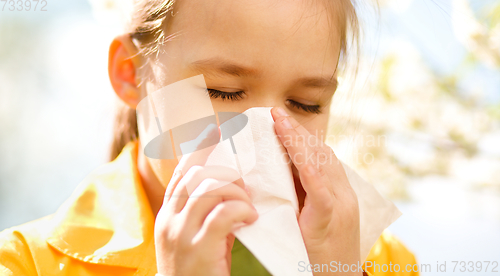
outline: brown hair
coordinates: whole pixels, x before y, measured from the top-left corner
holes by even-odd
[[[136,140],[138,137],[138,130],[137,125],[136,110],[131,108],[120,100],[117,101],[115,117],[114,125],[113,130],[113,139],[110,150],[110,160],[114,160],[119,154],[128,142]]]
[[[138,48],[143,60],[147,60],[154,57],[155,54],[159,52],[161,46],[172,38],[174,34],[168,35],[168,27],[174,15],[174,8],[175,0],[135,0],[136,4],[129,28],[129,32],[132,40]],[[337,30],[341,36],[340,40],[341,44],[339,64],[338,67],[347,65],[346,58],[348,50],[357,56],[358,52],[359,28],[359,23],[356,11],[355,0],[323,0],[329,9],[337,15],[338,20],[330,23],[339,26]],[[128,142],[138,139],[137,119],[135,110],[122,103],[120,103],[116,111],[113,134],[114,136],[111,147],[110,156],[111,160],[115,159]]]

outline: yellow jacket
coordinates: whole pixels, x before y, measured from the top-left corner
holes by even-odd
[[[137,169],[137,142],[131,142],[124,149],[118,158],[93,172],[79,185],[71,197],[52,215],[0,232],[0,275],[143,275],[156,275],[156,266],[153,233],[154,225],[154,217],[143,189]],[[399,263],[402,269],[408,264],[412,265],[416,263],[413,255],[396,239],[385,231],[373,247],[367,260],[379,264]],[[236,241],[233,251],[232,275],[263,275],[267,273],[246,248]],[[418,273],[379,273],[367,267],[368,274],[377,275],[418,275]]]

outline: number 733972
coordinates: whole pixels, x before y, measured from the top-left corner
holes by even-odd
[[[497,261],[489,262],[491,261],[477,261],[475,262],[471,261],[467,262],[463,261],[452,261],[454,264],[453,272],[499,272],[498,268],[498,264],[499,265]]]
[[[0,0],[0,5],[3,3],[2,7],[2,11],[47,11],[47,0]]]

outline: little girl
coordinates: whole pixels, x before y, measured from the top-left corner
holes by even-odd
[[[337,75],[347,56],[349,38],[356,39],[358,26],[355,5],[349,0],[249,0],[245,1],[227,0],[138,0],[128,34],[117,37],[111,44],[109,54],[109,75],[114,90],[124,104],[118,115],[112,152],[112,161],[88,176],[55,214],[3,231],[0,236],[0,275],[178,275],[270,275],[263,266],[231,233],[235,226],[254,222],[258,217],[242,182],[238,181],[207,192],[205,197],[188,197],[186,185],[198,186],[205,179],[224,180],[224,175],[234,173],[229,169],[222,173],[183,157],[180,161],[151,159],[143,154],[137,129],[136,106],[148,94],[164,86],[202,73],[215,111],[241,112],[252,107],[271,107],[276,130],[293,163],[293,171],[300,210],[298,220],[311,265],[303,267],[317,275],[334,275],[339,271],[315,269],[332,263],[353,265],[366,260],[360,260],[360,234],[358,202],[341,165],[326,145],[311,147],[304,143],[312,134],[326,132],[331,100],[337,87]],[[340,273],[344,275],[418,275],[414,271],[415,257],[396,239],[385,231],[373,247],[363,271],[356,270]],[[329,162],[309,162],[304,159],[306,151],[336,159]],[[216,128],[207,138],[219,136]],[[399,264],[400,271],[391,268],[395,264]]]

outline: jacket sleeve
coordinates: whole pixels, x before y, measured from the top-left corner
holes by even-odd
[[[397,238],[387,231],[384,231],[372,248],[365,263],[365,270],[369,276],[418,276],[419,274],[416,258],[412,252],[406,248],[406,246]]]
[[[38,275],[32,256],[31,252],[22,234],[14,229],[9,229],[0,232],[0,276],[24,275],[29,276],[33,276]]]

